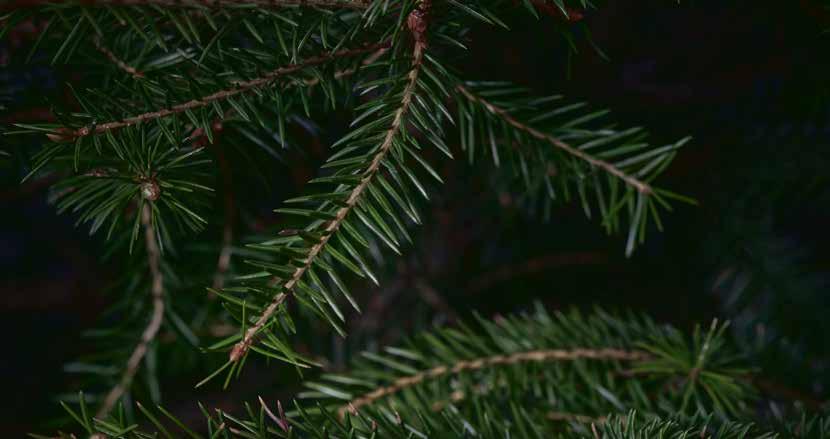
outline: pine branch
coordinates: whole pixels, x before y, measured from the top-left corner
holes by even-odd
[[[642,181],[631,175],[627,174],[615,166],[610,163],[592,156],[551,135],[542,132],[515,119],[505,110],[497,106],[481,97],[474,94],[466,87],[459,84],[456,88],[464,97],[471,101],[482,105],[486,108],[493,114],[496,115],[515,128],[525,132],[535,138],[546,142],[561,150],[594,166],[602,169],[606,172],[619,178],[627,184],[643,194],[648,195],[653,193],[652,187],[647,183]]]
[[[301,62],[278,68],[256,79],[235,82],[232,88],[215,92],[206,96],[175,105],[171,107],[141,114],[116,121],[97,124],[92,127],[88,126],[76,129],[60,128],[47,135],[52,141],[63,142],[72,141],[78,138],[114,130],[144,122],[163,118],[197,108],[210,105],[214,102],[221,101],[242,93],[248,92],[254,89],[268,86],[281,77],[291,74],[309,67],[324,64],[340,58],[354,56],[377,51],[387,46],[387,43],[378,43],[355,49],[345,49],[309,58]]]
[[[499,355],[470,360],[461,361],[449,366],[438,366],[417,374],[396,379],[391,385],[378,388],[351,401],[338,410],[340,417],[344,417],[347,411],[353,411],[372,404],[378,400],[390,395],[397,393],[406,388],[422,384],[426,381],[448,375],[498,366],[507,366],[530,362],[571,361],[580,359],[603,360],[636,361],[648,359],[652,356],[646,352],[607,348],[601,349],[584,349],[578,348],[566,350],[561,349],[539,350],[513,353],[509,355]]]
[[[627,228],[626,254],[630,255],[638,244],[643,242],[651,221],[662,231],[661,210],[671,210],[670,200],[694,203],[694,201],[652,185],[653,180],[663,172],[689,137],[660,147],[647,142],[647,134],[641,127],[621,128],[606,119],[607,110],[592,110],[583,102],[565,104],[560,96],[535,97],[524,89],[502,82],[476,82],[455,86],[461,145],[472,163],[476,154],[491,155],[494,164],[501,168],[501,161],[506,162],[505,184],[512,186],[518,181],[523,183],[518,202],[531,210],[542,210],[547,218],[554,200],[570,200],[577,197],[587,217],[591,218],[597,209],[603,226],[609,234]]]
[[[150,321],[142,334],[139,344],[135,348],[130,356],[123,374],[118,384],[110,390],[96,414],[96,418],[103,419],[111,411],[115,404],[128,389],[141,363],[147,352],[149,345],[156,337],[163,321],[165,307],[164,296],[163,275],[160,270],[160,252],[156,240],[156,233],[151,221],[151,205],[145,201],[141,214],[141,222],[145,230],[145,242],[149,267],[152,280],[151,290],[153,309]]]
[[[259,397],[259,410],[248,407],[247,416],[217,411],[216,417],[205,412],[209,437],[218,436],[222,430],[247,439],[359,437],[408,438],[414,437],[449,438],[464,437],[463,432],[476,431],[475,437],[523,437],[544,439],[565,433],[574,438],[589,432],[584,424],[594,424],[595,432],[623,429],[617,433],[633,433],[632,428],[643,421],[673,422],[706,428],[725,419],[719,405],[727,400],[739,405],[751,403],[751,395],[735,387],[736,369],[723,369],[723,364],[735,361],[735,354],[724,348],[723,332],[714,328],[705,334],[696,331],[691,339],[672,328],[633,315],[620,319],[598,310],[590,315],[573,312],[549,314],[540,306],[534,314],[501,317],[493,321],[480,319],[477,332],[464,324],[457,328],[438,328],[413,339],[407,347],[387,348],[377,353],[364,353],[365,361],[356,361],[348,375],[323,374],[318,382],[305,382],[311,392],[300,393],[299,397],[317,399],[316,404],[293,403],[293,410],[287,413],[279,402],[274,411]],[[112,416],[106,421],[89,425],[111,437],[142,439],[148,435]],[[695,390],[671,384],[688,374],[692,359],[706,357]],[[141,412],[160,430],[163,424],[144,408]],[[187,432],[185,425],[163,409],[160,413]],[[801,430],[823,428],[822,420],[802,425]],[[692,402],[689,414],[678,408],[680,400]],[[659,430],[644,429],[651,433],[620,437],[651,438]],[[622,372],[652,368],[647,376]],[[716,416],[687,417],[693,413],[712,413]],[[85,417],[67,408],[83,424]]]
[[[305,257],[305,261],[280,288],[287,293],[279,293],[260,315],[256,321],[245,333],[242,339],[232,349],[229,357],[231,362],[236,362],[243,357],[250,347],[256,335],[274,315],[278,309],[291,293],[295,286],[305,274],[336,231],[361,198],[364,192],[379,170],[382,161],[389,152],[397,135],[402,128],[403,117],[408,111],[413,98],[427,43],[425,34],[426,26],[425,16],[430,6],[430,0],[423,0],[417,9],[410,13],[408,23],[409,29],[414,38],[414,46],[412,52],[412,58],[407,85],[403,92],[399,106],[394,115],[391,125],[359,183],[351,190],[343,205],[325,227],[320,241],[312,246]]]
[[[677,412],[702,409],[739,414],[752,394],[741,369],[733,367],[734,355],[725,345],[723,327],[713,324],[706,332],[696,329],[691,341],[674,329],[632,316],[620,319],[598,310],[587,317],[575,311],[550,315],[539,306],[536,313],[519,317],[500,317],[494,321],[479,319],[480,329],[475,331],[463,323],[457,328],[439,328],[412,339],[406,345],[367,353],[353,363],[352,372],[345,375],[328,374],[305,384],[309,390],[299,396],[329,402],[323,406],[342,420],[347,413],[367,415],[395,411],[408,418],[454,406],[450,411],[471,415],[478,410],[464,400],[491,400],[496,411],[512,404],[529,404],[521,395],[556,395],[553,399],[542,398],[538,403],[541,417],[552,411],[598,416],[624,407],[653,411],[655,401]],[[615,396],[609,405],[609,392]]]

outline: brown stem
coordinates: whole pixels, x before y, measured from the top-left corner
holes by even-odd
[[[388,45],[387,43],[378,43],[355,49],[345,49],[309,58],[299,63],[286,66],[276,69],[256,79],[235,82],[232,88],[215,92],[209,95],[163,109],[132,116],[119,121],[109,122],[95,125],[94,128],[84,127],[74,130],[58,129],[55,134],[51,134],[50,139],[58,141],[70,141],[76,138],[122,128],[146,121],[158,119],[197,108],[207,106],[216,101],[220,101],[257,88],[269,85],[281,77],[309,67],[323,64],[342,57],[348,57],[376,51]]]
[[[145,203],[141,213],[141,221],[145,230],[145,238],[149,269],[152,280],[151,290],[153,306],[152,316],[149,323],[142,334],[140,342],[135,348],[129,358],[124,372],[118,384],[114,386],[106,396],[102,405],[96,414],[96,418],[100,419],[105,418],[130,385],[139,367],[140,363],[146,354],[150,342],[154,340],[161,326],[165,307],[163,295],[163,276],[159,268],[160,254],[156,239],[154,228],[151,222],[151,208],[149,203]]]
[[[144,73],[131,66],[119,58],[109,49],[102,45],[99,38],[94,38],[94,44],[97,50],[103,54],[106,58],[122,70],[129,74],[135,78],[144,78]]]
[[[572,146],[564,142],[559,139],[535,129],[515,119],[505,110],[474,94],[468,89],[462,85],[458,85],[457,90],[466,98],[471,101],[482,105],[490,112],[500,117],[510,125],[518,129],[527,133],[533,137],[546,142],[562,150],[571,155],[587,162],[592,165],[602,169],[608,173],[619,178],[642,194],[651,194],[654,190],[646,183],[641,181],[634,177],[627,174],[610,163],[592,156],[579,149]]]
[[[241,0],[77,0],[75,4],[85,6],[152,6],[175,7],[201,7],[214,8],[251,6],[266,7],[282,7],[305,6],[335,9],[341,8],[348,9],[365,9],[370,3],[365,0]],[[0,10],[11,10],[43,6],[62,3],[58,0],[12,0],[0,6]]]
[[[223,287],[225,279],[225,275],[229,269],[232,252],[233,236],[233,230],[235,215],[235,204],[233,194],[231,169],[225,157],[223,149],[219,144],[215,144],[215,150],[219,164],[223,180],[224,190],[224,220],[222,245],[214,277],[212,286],[214,290],[218,290]]]
[[[403,125],[403,117],[407,113],[414,94],[426,47],[426,41],[422,30],[418,32],[413,31],[415,38],[411,67],[408,77],[408,82],[403,92],[400,106],[395,113],[392,123],[374,157],[357,186],[351,191],[343,206],[335,214],[335,218],[328,222],[324,230],[320,241],[311,247],[303,265],[297,268],[290,278],[282,286],[282,290],[286,292],[278,294],[263,312],[256,321],[245,333],[242,339],[232,349],[229,356],[231,361],[236,362],[247,352],[251,345],[255,336],[276,312],[302,277],[311,266],[318,255],[325,247],[330,238],[334,234],[357,203],[379,169],[382,161],[391,149],[395,137]],[[421,9],[417,9],[411,14],[420,13]],[[428,1],[422,1],[421,5],[428,4]]]
[[[347,411],[353,411],[365,406],[370,405],[378,400],[399,392],[405,389],[422,383],[427,380],[439,378],[447,375],[476,370],[497,366],[510,365],[531,362],[563,361],[583,359],[632,361],[642,360],[651,357],[647,353],[640,351],[629,351],[609,348],[601,349],[589,349],[578,348],[569,350],[557,349],[520,352],[507,355],[500,355],[458,362],[453,365],[446,365],[438,366],[417,374],[396,379],[388,386],[378,388],[351,401],[347,404],[339,408],[338,413],[342,419]]]

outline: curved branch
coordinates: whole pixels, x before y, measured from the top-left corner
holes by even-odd
[[[420,31],[412,30],[415,37],[411,66],[406,87],[403,92],[400,105],[395,113],[392,123],[360,182],[352,189],[343,206],[335,214],[335,218],[329,221],[323,231],[323,235],[320,241],[311,247],[302,266],[298,267],[281,288],[286,292],[277,295],[252,326],[248,328],[243,337],[233,348],[230,353],[230,361],[235,362],[242,358],[250,347],[255,336],[265,325],[291,293],[294,287],[313,264],[315,259],[323,250],[331,237],[355,206],[379,169],[382,161],[391,149],[395,137],[402,127],[404,115],[408,112],[414,94],[426,47],[426,40],[421,29]],[[421,9],[416,9],[412,14],[421,13]],[[421,5],[429,3],[425,1]]]
[[[161,326],[165,307],[163,295],[163,276],[160,270],[160,252],[156,240],[154,228],[151,222],[150,203],[145,203],[141,213],[141,220],[145,230],[145,239],[147,251],[148,263],[152,280],[151,290],[153,306],[152,316],[149,323],[143,332],[139,343],[133,351],[128,360],[126,369],[118,384],[112,388],[106,396],[102,405],[96,413],[96,418],[104,418],[111,411],[115,404],[126,391],[138,370],[140,363],[147,353],[149,343],[154,340]]]
[[[484,106],[491,113],[501,118],[511,126],[527,133],[533,137],[546,142],[561,150],[590,164],[602,169],[608,173],[619,178],[639,192],[647,195],[654,192],[650,185],[624,172],[612,164],[600,159],[594,157],[581,150],[570,145],[557,138],[542,132],[519,121],[512,117],[507,111],[476,95],[464,86],[459,84],[456,88],[466,99]]]
[[[269,85],[279,78],[309,67],[323,64],[342,57],[347,57],[374,52],[389,45],[385,43],[378,43],[355,49],[345,49],[309,58],[299,63],[278,68],[256,79],[234,82],[232,88],[218,91],[206,96],[175,105],[171,107],[126,118],[122,120],[98,124],[93,127],[83,127],[75,130],[67,129],[58,129],[55,134],[48,134],[51,139],[57,141],[71,141],[77,138],[118,129],[147,121],[163,118],[197,108],[210,105],[216,101],[220,101],[251,90]]]
[[[648,353],[641,351],[629,351],[618,349],[589,349],[577,348],[569,350],[557,349],[520,352],[507,355],[499,355],[471,360],[461,361],[449,366],[445,365],[437,366],[420,373],[396,379],[388,386],[378,388],[357,398],[342,406],[338,410],[339,417],[344,417],[346,412],[354,412],[360,408],[372,404],[378,400],[429,380],[439,378],[447,375],[505,365],[512,365],[531,362],[564,361],[569,361],[581,359],[632,361],[643,360],[651,357]]]

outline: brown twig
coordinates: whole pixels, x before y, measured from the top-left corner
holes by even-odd
[[[230,266],[230,261],[232,253],[233,237],[233,229],[235,217],[235,203],[233,194],[231,169],[225,157],[223,148],[216,143],[214,148],[218,161],[222,176],[224,188],[224,223],[223,230],[222,245],[214,277],[212,286],[214,290],[219,290],[224,286],[225,276]]]
[[[629,351],[609,348],[601,349],[589,349],[578,348],[570,350],[557,349],[520,352],[507,355],[500,355],[458,362],[453,365],[443,365],[409,376],[396,379],[388,386],[378,388],[351,401],[337,410],[341,419],[348,411],[372,404],[378,400],[429,380],[439,378],[447,375],[476,370],[497,366],[512,365],[530,362],[565,361],[581,359],[635,361],[650,358],[649,354],[641,351]]]
[[[98,124],[93,127],[84,127],[74,130],[66,128],[60,129],[48,135],[51,140],[61,142],[71,141],[77,138],[118,129],[146,121],[158,119],[197,108],[209,105],[213,102],[220,101],[257,88],[269,85],[281,77],[309,67],[323,64],[339,58],[354,56],[375,51],[388,46],[388,43],[378,43],[355,49],[345,49],[309,58],[301,62],[278,68],[256,79],[234,82],[232,88],[215,92],[209,95],[159,110],[140,114],[117,121]]]
[[[144,78],[144,73],[131,66],[119,58],[109,49],[102,45],[99,38],[95,38],[93,42],[97,50],[101,53],[110,61],[122,70],[129,74],[135,78]]]
[[[286,7],[305,6],[323,8],[365,9],[369,5],[368,1],[360,0],[227,0],[78,0],[76,4],[86,6],[151,6],[174,7],[193,7],[212,8],[254,6],[263,7]],[[0,6],[0,10],[11,10],[43,6],[62,3],[56,0],[12,0]]]
[[[535,129],[513,118],[507,111],[476,95],[462,85],[458,85],[457,89],[464,97],[473,102],[479,103],[492,113],[500,117],[510,125],[518,129],[527,133],[537,139],[542,140],[565,152],[607,172],[619,178],[642,194],[651,194],[654,190],[646,183],[641,181],[634,177],[627,174],[610,163],[592,156],[579,149],[568,144],[559,139]]]
[[[110,391],[106,396],[102,405],[96,413],[96,418],[101,419],[107,415],[128,388],[134,377],[142,360],[146,354],[150,343],[154,340],[161,326],[165,307],[163,295],[163,276],[160,270],[160,252],[156,240],[155,232],[152,223],[149,203],[145,203],[141,213],[141,221],[145,230],[145,239],[149,268],[152,280],[151,291],[153,306],[152,316],[149,323],[143,332],[139,343],[134,349],[127,362],[126,369],[118,383]]]
[[[243,337],[233,348],[230,353],[230,360],[235,362],[242,358],[250,347],[255,336],[275,313],[313,263],[318,254],[324,249],[328,241],[357,203],[379,169],[382,161],[391,149],[395,137],[403,125],[403,117],[407,113],[414,94],[426,47],[425,29],[426,30],[425,14],[430,4],[429,0],[422,0],[419,7],[411,13],[408,22],[409,28],[415,40],[413,51],[413,56],[407,84],[403,92],[400,105],[395,114],[391,125],[378,149],[358,185],[353,188],[343,206],[335,214],[335,218],[329,221],[323,231],[321,240],[310,248],[307,256],[303,265],[297,268],[291,276],[282,286],[283,293],[278,294],[275,298],[261,314],[255,323],[248,328]]]

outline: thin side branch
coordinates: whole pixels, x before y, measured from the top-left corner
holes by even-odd
[[[134,67],[129,65],[118,57],[110,50],[101,44],[100,38],[95,38],[93,42],[97,50],[105,56],[108,60],[114,64],[120,69],[129,74],[135,78],[144,78],[144,73],[138,70]]]
[[[361,181],[352,190],[343,206],[335,213],[335,218],[329,221],[324,230],[321,240],[310,248],[309,252],[304,264],[296,269],[290,278],[283,284],[282,288],[285,292],[278,295],[263,312],[252,326],[248,328],[243,337],[233,348],[230,353],[230,360],[235,362],[241,359],[249,349],[256,335],[276,312],[303,276],[312,265],[315,259],[325,247],[331,237],[354,207],[380,168],[381,162],[391,149],[395,137],[402,127],[403,117],[408,111],[414,94],[426,47],[426,40],[422,31],[416,35],[413,51],[413,57],[406,87],[403,92],[400,105],[395,113],[391,126],[387,131],[383,141],[374,156]],[[417,10],[411,14],[421,13]]]
[[[141,213],[141,219],[145,232],[145,238],[149,269],[152,278],[151,291],[153,307],[152,315],[149,323],[143,332],[139,343],[135,348],[129,358],[124,372],[119,382],[106,396],[102,405],[96,414],[96,418],[103,419],[111,411],[115,404],[128,389],[137,371],[142,360],[146,355],[149,345],[155,338],[162,324],[165,307],[164,301],[163,276],[160,270],[160,253],[156,240],[154,228],[151,222],[150,203],[145,203]]]
[[[71,141],[77,138],[94,134],[98,134],[148,121],[166,117],[189,110],[210,105],[216,101],[221,101],[256,88],[268,86],[281,77],[309,67],[323,64],[342,57],[349,57],[372,52],[388,46],[388,43],[378,43],[355,49],[345,49],[309,58],[302,62],[278,68],[256,79],[234,82],[232,88],[215,92],[206,96],[159,110],[141,114],[117,121],[98,124],[93,127],[84,127],[74,130],[58,130],[56,134],[49,134],[50,138],[57,141]]]
[[[221,145],[216,144],[215,150],[218,159],[224,186],[224,220],[222,245],[214,277],[212,286],[214,290],[220,290],[224,285],[226,274],[230,266],[230,262],[232,254],[233,236],[233,229],[235,217],[235,203],[233,194],[231,169],[225,158],[223,149]]]
[[[636,361],[650,358],[648,353],[641,351],[629,351],[617,349],[587,349],[577,348],[570,350],[555,349],[520,352],[508,355],[499,355],[471,360],[463,361],[447,366],[443,365],[409,376],[396,379],[391,385],[378,388],[351,401],[337,410],[339,415],[342,419],[347,412],[353,412],[362,407],[370,405],[381,399],[422,383],[428,380],[439,378],[447,375],[499,366],[512,365],[531,362],[568,361],[581,359],[630,361]]]
[[[507,111],[476,95],[464,86],[459,84],[456,88],[467,99],[483,106],[491,113],[501,118],[511,126],[527,133],[533,137],[546,142],[561,150],[594,166],[602,169],[606,172],[619,178],[639,192],[647,195],[654,192],[650,185],[632,176],[627,174],[612,164],[600,159],[594,157],[581,150],[570,145],[557,138],[542,132],[519,121],[512,117]]]

